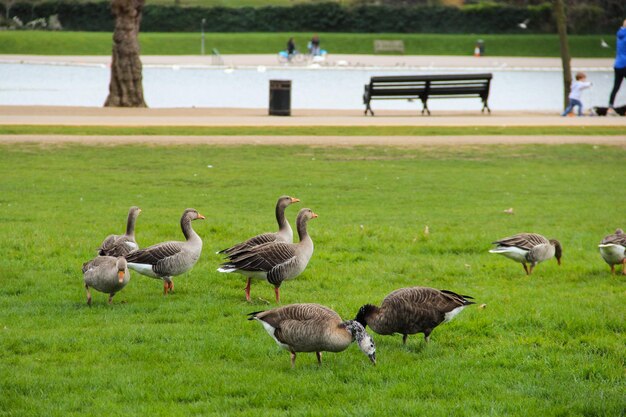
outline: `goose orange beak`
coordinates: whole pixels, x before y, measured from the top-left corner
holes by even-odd
[[[291,203],[295,203],[300,202],[300,199],[296,198],[292,198],[291,201]]]
[[[312,213],[312,218],[316,218],[319,216],[315,213]]]
[[[117,272],[119,273],[118,274],[119,282],[122,283],[124,279],[125,275],[125,271],[121,270]]]
[[[198,219],[205,219],[205,216],[202,215],[198,213]]]

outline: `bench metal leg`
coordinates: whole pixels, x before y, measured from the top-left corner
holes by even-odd
[[[491,111],[486,101],[483,102],[483,107],[481,111],[481,113],[484,113],[484,110],[487,109],[489,115],[490,113],[491,115]]]
[[[370,102],[367,102],[366,104],[366,108],[364,114],[365,115],[367,115],[368,110],[372,116],[374,116],[374,112],[372,110],[370,104]]]
[[[423,108],[421,112],[422,115],[424,115],[424,112],[428,112],[427,113],[430,117],[430,111],[427,106],[427,102],[423,100],[422,102],[423,106]]]

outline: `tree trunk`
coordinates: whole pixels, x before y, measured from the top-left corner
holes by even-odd
[[[563,0],[554,0],[553,10],[559,35],[561,56],[563,70],[564,100],[564,107],[566,107],[569,100],[568,98],[570,91],[572,79],[571,66],[571,59],[568,42],[567,31],[567,20]]]
[[[113,42],[110,85],[109,94],[104,105],[106,107],[147,107],[144,100],[142,82],[142,65],[139,55],[140,51],[138,37],[143,8],[145,0],[112,0],[111,5],[112,11],[115,16],[115,30],[113,36]]]

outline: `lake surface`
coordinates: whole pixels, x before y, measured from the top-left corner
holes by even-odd
[[[493,110],[562,111],[562,72],[557,70],[441,70],[434,68],[427,71],[411,69],[398,70],[363,68],[279,68],[269,67],[224,69],[214,67],[144,66],[143,73],[144,96],[149,107],[156,108],[214,107],[227,108],[267,108],[269,100],[269,80],[292,80],[292,109],[365,109],[362,100],[364,84],[368,83],[371,76],[390,75],[430,74],[491,72],[493,76],[488,106]],[[101,107],[108,94],[110,70],[106,65],[47,65],[10,63],[0,65],[0,105],[41,105]],[[583,104],[587,110],[593,106],[606,106],[613,81],[613,70],[587,70],[588,79],[594,83],[593,87],[583,92]],[[430,110],[481,110],[480,99],[462,99],[429,100]],[[421,103],[402,100],[372,101],[373,109],[421,110]],[[626,104],[626,85],[623,85],[616,101],[617,105]]]

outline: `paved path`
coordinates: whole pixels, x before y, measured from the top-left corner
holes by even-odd
[[[208,55],[155,56],[141,55],[143,66],[208,66],[253,67],[264,66],[269,67],[280,66],[284,68],[301,68],[311,64],[321,67],[335,68],[348,67],[413,68],[426,70],[431,69],[455,69],[459,68],[477,70],[561,70],[562,66],[560,58],[520,57],[498,57],[450,56],[394,55],[357,55],[331,54],[322,62],[317,63],[313,62],[298,64],[279,64],[276,54],[250,54],[246,55],[223,55],[221,64]],[[111,56],[50,56],[28,55],[0,55],[0,62],[16,63],[38,63],[88,65],[110,65]],[[574,71],[581,70],[612,70],[614,58],[573,58],[571,63]]]

